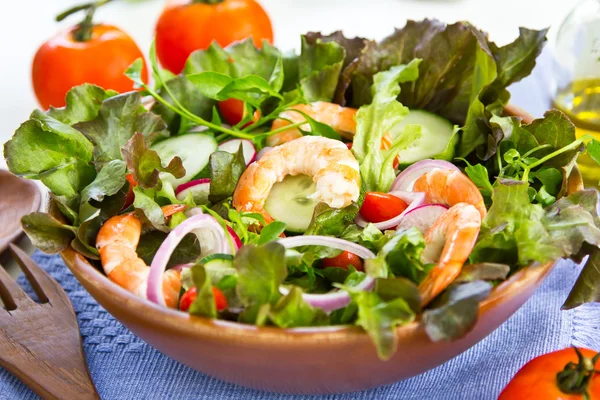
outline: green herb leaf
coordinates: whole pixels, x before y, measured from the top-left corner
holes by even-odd
[[[279,287],[287,275],[287,269],[285,263],[285,248],[277,242],[271,242],[262,246],[246,245],[240,248],[234,260],[234,265],[238,273],[238,284],[236,288],[237,294],[245,308],[240,317],[240,321],[248,323],[256,323],[260,316],[259,314],[260,308],[264,305],[274,304],[282,297],[279,291]]]
[[[304,301],[302,297],[302,291],[297,287],[293,287],[287,295],[279,300],[270,310],[269,317],[274,324],[281,328],[305,327],[312,326],[321,326],[328,325],[329,321],[327,314],[318,308],[314,308]]]
[[[196,287],[197,295],[195,299],[190,306],[189,311],[191,315],[213,318],[217,317],[217,311],[213,295],[211,282],[202,264],[197,264],[191,268],[191,273],[194,285]]]
[[[16,131],[12,139],[4,144],[4,153],[9,170],[15,175],[40,180],[56,195],[71,198],[79,194],[83,188],[92,182],[95,176],[94,168],[90,164],[94,148],[91,142],[79,131],[37,110],[31,114],[30,119],[21,125]]]
[[[133,178],[142,188],[149,189],[155,187],[159,180],[159,172],[163,172],[171,174],[176,178],[182,178],[186,172],[180,157],[176,156],[171,160],[167,166],[163,167],[158,153],[147,146],[145,136],[141,133],[135,133],[122,147],[121,152],[127,164],[129,172],[133,174]]]
[[[70,125],[91,120],[97,117],[103,101],[111,97],[118,95],[118,92],[111,90],[106,90],[93,84],[85,83],[74,87],[67,92],[66,99],[66,106],[61,108],[56,108],[52,107],[48,110],[47,115],[65,124]]]
[[[287,225],[283,222],[279,221],[274,221],[262,228],[257,245],[262,245],[267,243],[278,239],[281,234],[285,231]]]
[[[486,167],[481,164],[471,165],[470,164],[465,168],[465,172],[469,178],[475,184],[482,194],[482,196],[487,198],[491,197],[493,189],[492,185],[489,179],[488,171],[487,171]]]
[[[209,159],[210,171],[210,182],[209,201],[214,204],[232,195],[240,178],[246,167],[241,145],[237,153],[231,153],[222,151],[218,151],[211,154]]]
[[[463,336],[472,329],[477,320],[480,302],[488,297],[492,287],[490,283],[482,281],[476,281],[457,285],[451,285],[434,303],[434,308],[426,310],[423,314],[423,322],[427,333],[430,339],[435,342],[444,340],[445,341],[455,340]]]

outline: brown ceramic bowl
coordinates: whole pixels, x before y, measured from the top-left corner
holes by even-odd
[[[351,392],[388,384],[414,376],[442,364],[476,344],[499,326],[524,304],[551,269],[552,263],[523,269],[495,288],[489,298],[481,304],[478,322],[472,331],[458,341],[431,343],[419,321],[397,328],[398,350],[390,360],[382,361],[378,358],[374,346],[368,336],[358,327],[339,327],[294,329],[260,328],[243,324],[192,317],[185,313],[159,306],[133,295],[115,284],[71,248],[62,252],[62,257],[74,275],[85,288],[106,310],[138,336],[155,348],[174,359],[210,376],[247,387],[276,392],[300,394],[317,394]],[[580,175],[576,170],[572,177],[573,191],[581,188]],[[511,106],[506,112],[518,115],[527,120],[532,118]]]

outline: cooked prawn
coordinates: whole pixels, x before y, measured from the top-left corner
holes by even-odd
[[[454,205],[437,219],[434,223],[426,232],[424,237],[426,244],[421,260],[427,263],[435,263],[435,265],[419,286],[422,300],[422,306],[426,305],[452,283],[460,273],[463,265],[469,256],[476,242],[481,224],[481,218],[480,213],[473,205],[465,203],[459,203]]]
[[[333,103],[319,101],[309,104],[299,104],[281,113],[277,119],[273,121],[272,130],[278,129],[288,125],[300,123],[305,120],[303,113],[319,122],[329,125],[337,132],[344,137],[351,140],[356,131],[356,125],[355,116],[358,110],[351,108],[343,107]],[[269,136],[266,141],[267,146],[274,146],[303,136],[299,128],[295,127],[273,135]],[[307,123],[299,127],[305,131],[310,131],[310,127]]]
[[[114,216],[104,223],[97,236],[96,246],[99,251],[101,263],[105,272],[109,279],[125,289],[145,299],[150,268],[145,263],[135,252],[140,238],[142,225],[140,220],[132,213],[128,214]],[[163,284],[163,292],[166,304],[170,307],[176,307],[181,286],[179,271],[167,270],[164,275]],[[162,208],[164,215],[169,216],[183,210],[186,206],[180,205],[170,205]]]
[[[263,215],[268,222],[273,221],[264,208],[265,202],[274,184],[281,181],[288,175],[306,175],[311,176],[316,184],[316,192],[310,197],[325,203],[334,208],[343,208],[359,198],[360,184],[359,164],[350,150],[340,141],[318,136],[305,136],[276,147],[267,152],[260,160],[250,165],[243,173],[236,187],[233,197],[233,205],[238,211],[257,212]]]
[[[450,206],[460,203],[465,203],[472,204],[479,211],[481,218],[485,217],[487,211],[481,193],[474,183],[465,175],[462,172],[453,170],[433,169],[416,180],[413,187],[413,191],[418,192],[425,192],[427,204],[444,204]]]

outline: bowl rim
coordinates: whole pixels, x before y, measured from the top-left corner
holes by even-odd
[[[235,339],[243,332],[246,343],[261,345],[268,343],[270,338],[278,338],[272,342],[274,346],[302,346],[308,343],[317,348],[328,348],[333,343],[345,343],[369,340],[367,333],[358,326],[350,325],[341,325],[321,327],[289,328],[280,328],[268,326],[260,327],[243,323],[193,316],[187,313],[156,304],[144,298],[139,297],[114,283],[104,274],[95,267],[82,255],[69,246],[59,254],[77,279],[82,276],[88,284],[111,295],[112,300],[131,310],[131,315],[137,323],[154,329],[158,326],[185,336],[202,337],[222,340],[230,338]],[[535,263],[520,270],[492,289],[489,297],[479,304],[479,315],[492,309],[501,300],[519,293],[522,288],[536,284],[546,276],[558,260],[542,264]],[[413,322],[397,327],[395,331],[396,335],[413,333],[424,328],[419,315]],[[505,107],[505,115],[520,117],[525,123],[529,123],[534,119],[530,114],[516,106],[509,104]],[[575,167],[573,175],[575,183],[572,188],[582,189],[580,173]],[[54,215],[59,212],[50,199],[47,212]]]

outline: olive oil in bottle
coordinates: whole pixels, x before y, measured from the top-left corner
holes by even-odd
[[[558,91],[554,101],[554,106],[564,112],[571,120],[575,124],[577,137],[580,137],[588,134],[600,140],[600,78],[586,79],[576,80],[566,88]],[[594,161],[586,154],[579,157],[578,163],[587,186],[596,186],[600,180],[600,169],[595,161]]]
[[[577,128],[577,137],[589,134],[600,140],[600,0],[584,0],[576,5],[559,28],[554,45],[554,62],[553,66],[554,80],[554,106],[564,112],[570,118]],[[578,161],[586,186],[597,187],[600,180],[600,167],[587,155],[582,155]]]

